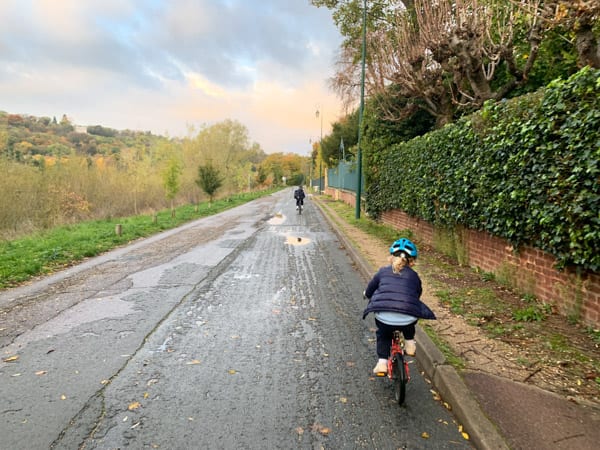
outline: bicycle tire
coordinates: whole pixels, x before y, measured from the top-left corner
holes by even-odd
[[[406,369],[403,356],[400,354],[395,354],[393,361],[393,372],[394,391],[395,399],[400,406],[404,403],[406,395],[406,390],[407,376]]]

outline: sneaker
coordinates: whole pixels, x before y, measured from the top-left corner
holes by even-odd
[[[373,370],[373,373],[377,375],[378,374],[387,374],[388,369],[387,364],[387,360],[382,360],[380,359],[377,364]]]
[[[413,340],[406,340],[405,343],[404,350],[407,355],[411,356],[415,356],[416,350],[416,342],[413,338]]]

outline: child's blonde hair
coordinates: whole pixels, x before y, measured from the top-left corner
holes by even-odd
[[[391,264],[393,273],[399,273],[404,267],[408,265],[412,265],[412,258],[407,257],[407,256],[404,252],[400,252],[399,256],[391,256],[390,259]]]

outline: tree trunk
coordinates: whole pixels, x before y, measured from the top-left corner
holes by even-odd
[[[581,26],[577,32],[576,39],[576,46],[579,59],[579,65],[584,66],[590,65],[593,68],[600,68],[600,49],[598,40],[593,31],[591,24],[581,24]]]

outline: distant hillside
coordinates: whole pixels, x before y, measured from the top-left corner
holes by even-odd
[[[13,114],[0,111],[0,155],[7,157],[12,160],[38,165],[44,159],[60,158],[71,155],[88,156],[109,156],[120,152],[124,148],[142,145],[147,147],[168,139],[148,132],[125,130],[117,130],[99,125],[89,126],[74,125],[65,114],[59,121],[54,117],[39,117],[21,114]]]

